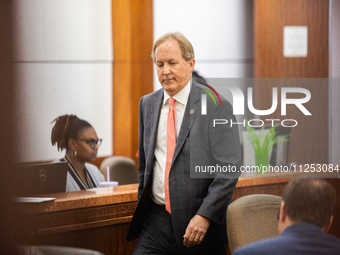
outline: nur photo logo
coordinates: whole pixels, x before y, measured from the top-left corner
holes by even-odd
[[[280,109],[280,116],[287,116],[287,106],[295,107],[305,116],[310,116],[313,114],[303,105],[311,101],[311,94],[308,89],[299,87],[271,87],[271,93],[267,96],[272,103],[269,109],[256,109],[254,105],[253,96],[253,87],[246,87],[243,92],[239,87],[231,85],[225,85],[222,89],[227,89],[230,94],[232,99],[233,113],[235,116],[240,115],[245,115],[245,107],[247,107],[250,113],[254,116],[267,116],[273,114],[278,109]],[[223,125],[227,124],[234,125],[239,125],[255,127],[261,127],[267,122],[273,126],[279,123],[283,126],[288,126],[292,127],[297,126],[298,122],[296,119],[281,119],[277,118],[273,119],[249,119],[246,124],[246,120],[236,122],[232,120],[224,119],[213,119],[213,128],[217,125]],[[203,87],[196,87],[202,90],[207,94],[201,94],[201,115],[207,115],[207,95],[210,96],[216,106],[218,106],[216,98],[217,97],[221,107],[222,105],[222,101],[220,96],[212,86],[205,83],[200,83]]]
[[[216,101],[214,97],[208,89],[197,87],[197,88],[202,90],[205,91],[207,94],[206,94],[202,94],[201,97],[201,115],[206,115],[207,113],[207,95],[208,93],[213,100],[215,104],[215,106],[217,105]],[[200,84],[210,89],[216,95],[219,100],[221,106],[222,106],[222,102],[220,97],[219,95],[214,88],[207,84],[201,83]]]

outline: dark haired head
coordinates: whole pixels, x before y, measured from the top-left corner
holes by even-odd
[[[68,143],[69,139],[74,139],[75,141],[78,137],[78,133],[82,131],[85,128],[93,127],[86,121],[78,118],[77,116],[73,115],[64,115],[57,117],[54,121],[53,119],[52,123],[55,122],[55,124],[52,130],[51,137],[52,146],[53,145],[57,144],[58,151],[59,150],[68,149]]]
[[[298,178],[288,183],[282,194],[282,199],[285,204],[286,213],[292,221],[297,222],[305,221],[314,223],[322,227],[326,226],[330,220],[334,210],[336,202],[336,192],[334,187],[323,179]]]

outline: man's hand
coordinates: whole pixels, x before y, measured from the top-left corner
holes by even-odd
[[[199,215],[195,215],[190,221],[187,228],[184,237],[183,244],[187,247],[192,247],[192,246],[200,244],[203,240],[210,225],[210,219],[207,218]]]

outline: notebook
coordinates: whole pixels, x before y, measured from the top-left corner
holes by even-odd
[[[36,164],[20,166],[17,168],[18,174],[17,173],[18,179],[18,196],[25,196],[23,197],[38,195],[57,193],[66,191],[66,180],[67,176],[68,166],[67,162],[53,162],[55,163]]]

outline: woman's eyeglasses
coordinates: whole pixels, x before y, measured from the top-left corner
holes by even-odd
[[[89,145],[90,147],[90,148],[94,149],[97,144],[98,148],[101,144],[102,142],[102,139],[94,140],[96,139],[78,139],[78,141],[83,141]]]

